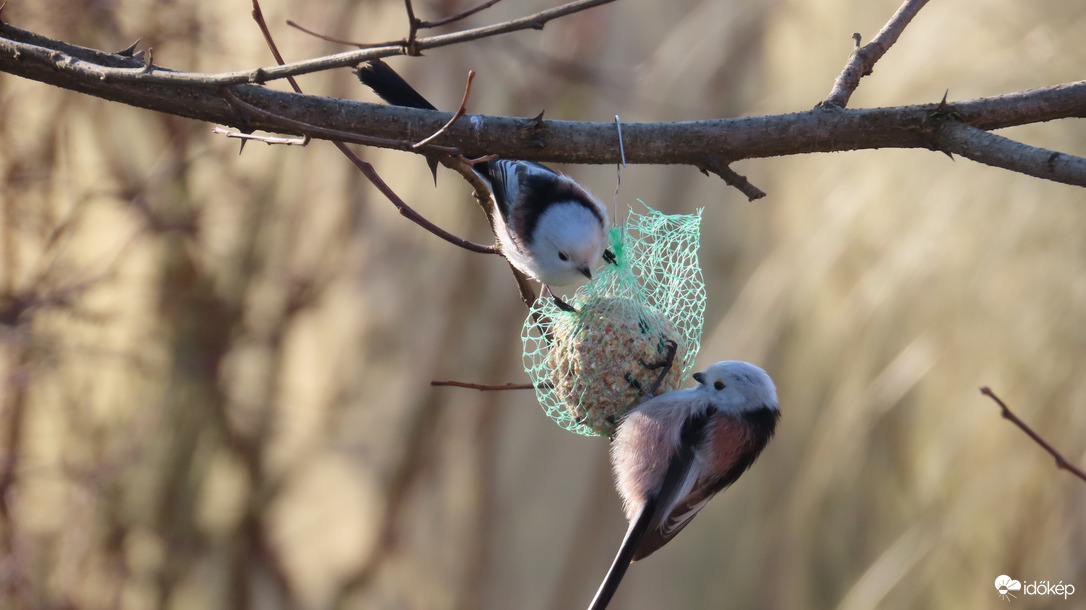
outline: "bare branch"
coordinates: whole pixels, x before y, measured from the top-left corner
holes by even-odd
[[[955,121],[949,121],[934,132],[934,139],[939,150],[960,155],[978,162],[1032,176],[1078,186],[1086,186],[1086,158],[1070,155],[1028,145]]]
[[[338,149],[349,158],[362,173],[390,200],[403,216],[409,219],[428,231],[452,244],[472,252],[490,254],[499,254],[498,249],[494,246],[481,245],[458,237],[438,227],[408,206],[381,178],[372,165],[363,161],[341,142],[334,142]]]
[[[1069,471],[1081,480],[1086,481],[1086,472],[1069,462],[1042,437],[1015,415],[1007,406],[988,386],[980,388],[981,393],[995,401],[1001,409],[1002,416],[1016,425],[1040,446],[1055,458],[1057,467]]]
[[[420,22],[419,28],[434,28],[464,19],[484,10],[498,3],[501,0],[488,0],[474,7],[453,15],[435,20],[425,21]]]
[[[704,164],[700,165],[699,168],[703,173],[712,173],[722,178],[726,184],[735,188],[747,196],[748,200],[752,202],[765,197],[766,193],[757,187],[750,183],[746,177],[733,170],[730,166],[720,161],[716,155],[710,155]]]
[[[874,65],[889,49],[897,40],[903,31],[923,6],[927,4],[928,0],[906,0],[870,43],[860,47],[860,34],[854,34],[856,48],[850,56],[843,70],[838,76],[828,97],[820,105],[827,107],[845,108],[852,93],[856,90],[862,77],[871,74]]]
[[[1086,116],[1086,80],[963,102],[870,109],[821,108],[792,114],[676,123],[624,123],[623,136],[627,163],[686,164],[704,168],[710,155],[733,162],[744,159],[822,152],[879,148],[918,148],[938,150],[949,118],[983,131],[1055,119]],[[270,90],[246,84],[231,89],[234,98],[242,100],[252,108],[241,113],[219,88],[173,83],[116,81],[96,69],[96,65],[131,71],[143,67],[140,61],[53,41],[6,25],[0,25],[0,71],[157,111],[233,126],[244,132],[263,129],[404,150],[439,130],[452,117],[448,113],[365,103]],[[427,148],[434,152],[475,157],[489,154],[535,161],[590,164],[615,164],[621,155],[614,143],[614,124],[476,116],[449,126],[438,142],[457,144],[457,148]],[[1057,172],[1042,173],[1044,177],[1076,185],[1086,178],[1073,163]],[[998,166],[1017,171],[1019,167],[1005,163]]]

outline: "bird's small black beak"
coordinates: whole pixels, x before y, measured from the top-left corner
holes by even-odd
[[[609,264],[617,265],[617,259],[613,251],[607,248],[602,255],[603,260]]]
[[[590,268],[586,266],[582,266],[577,270],[584,275],[584,276],[590,280],[592,279],[592,273]]]
[[[704,380],[703,376],[701,372],[697,372],[699,373],[694,373],[692,376],[693,379],[700,384],[704,384]]]

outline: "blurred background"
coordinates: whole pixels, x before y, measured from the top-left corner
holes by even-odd
[[[586,606],[627,527],[610,480],[606,440],[568,434],[546,418],[531,394],[429,387],[429,381],[524,382],[519,333],[526,311],[502,260],[460,251],[404,220],[331,145],[239,147],[203,125],[0,75],[0,492],[0,607],[68,609],[566,609]],[[1086,594],[1086,485],[1064,472],[977,390],[987,384],[1074,463],[1086,464],[1086,192],[922,150],[879,150],[739,162],[735,167],[770,195],[756,203],[690,167],[627,166],[617,199],[621,210],[639,199],[669,213],[705,208],[701,256],[709,296],[700,368],[722,359],[747,359],[768,370],[778,385],[783,417],[777,436],[754,468],[661,551],[632,567],[612,606],[617,609],[694,608],[989,608],[1001,603],[992,584],[997,576],[1075,585],[1073,598],[1019,596],[1008,608],[1071,608]],[[440,108],[456,108],[468,69],[477,70],[470,112],[593,121],[673,121],[804,111],[825,97],[851,49],[853,31],[869,40],[897,8],[897,0],[617,2],[525,32],[391,61]],[[853,96],[851,107],[904,105],[993,95],[1082,79],[1086,7],[1076,0],[931,2]],[[273,63],[245,2],[153,2],[149,0],[8,1],[4,21],[54,38],[109,51],[142,39],[160,66],[216,73]],[[264,0],[264,12],[288,61],[345,50],[284,26],[286,18],[335,36],[369,43],[405,34],[404,3],[392,0],[307,3]],[[432,221],[470,240],[489,241],[487,225],[460,178],[443,170],[435,189],[422,158],[402,153],[360,149],[398,193]],[[1009,136],[1064,152],[1086,155],[1086,126],[1064,121],[1007,130]],[[307,93],[376,101],[346,69],[300,79]],[[615,167],[564,167],[608,203],[614,198]],[[508,0],[467,21],[476,26],[523,15],[558,2]],[[423,19],[449,15],[473,3],[417,0]]]

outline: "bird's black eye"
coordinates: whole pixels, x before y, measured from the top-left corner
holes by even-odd
[[[714,388],[719,391],[725,389],[726,385],[720,380],[716,380],[714,384]]]
[[[569,256],[564,252],[559,251],[558,256],[561,261],[567,261],[569,260]]]

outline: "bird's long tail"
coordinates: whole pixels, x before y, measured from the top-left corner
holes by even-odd
[[[436,108],[389,66],[379,59],[375,59],[359,66],[354,72],[362,83],[370,88],[382,99],[390,105],[430,110],[436,110]],[[427,163],[436,184],[438,159],[434,156],[427,154]]]
[[[354,73],[362,83],[369,87],[382,99],[389,104],[399,106],[431,110],[437,110],[434,106],[412,87],[396,72],[384,62],[379,59],[375,59],[359,66]]]
[[[647,529],[652,517],[652,502],[648,502],[640,510],[628,529],[618,552],[596,594],[587,610],[605,610],[616,591],[630,564],[640,541]]]

